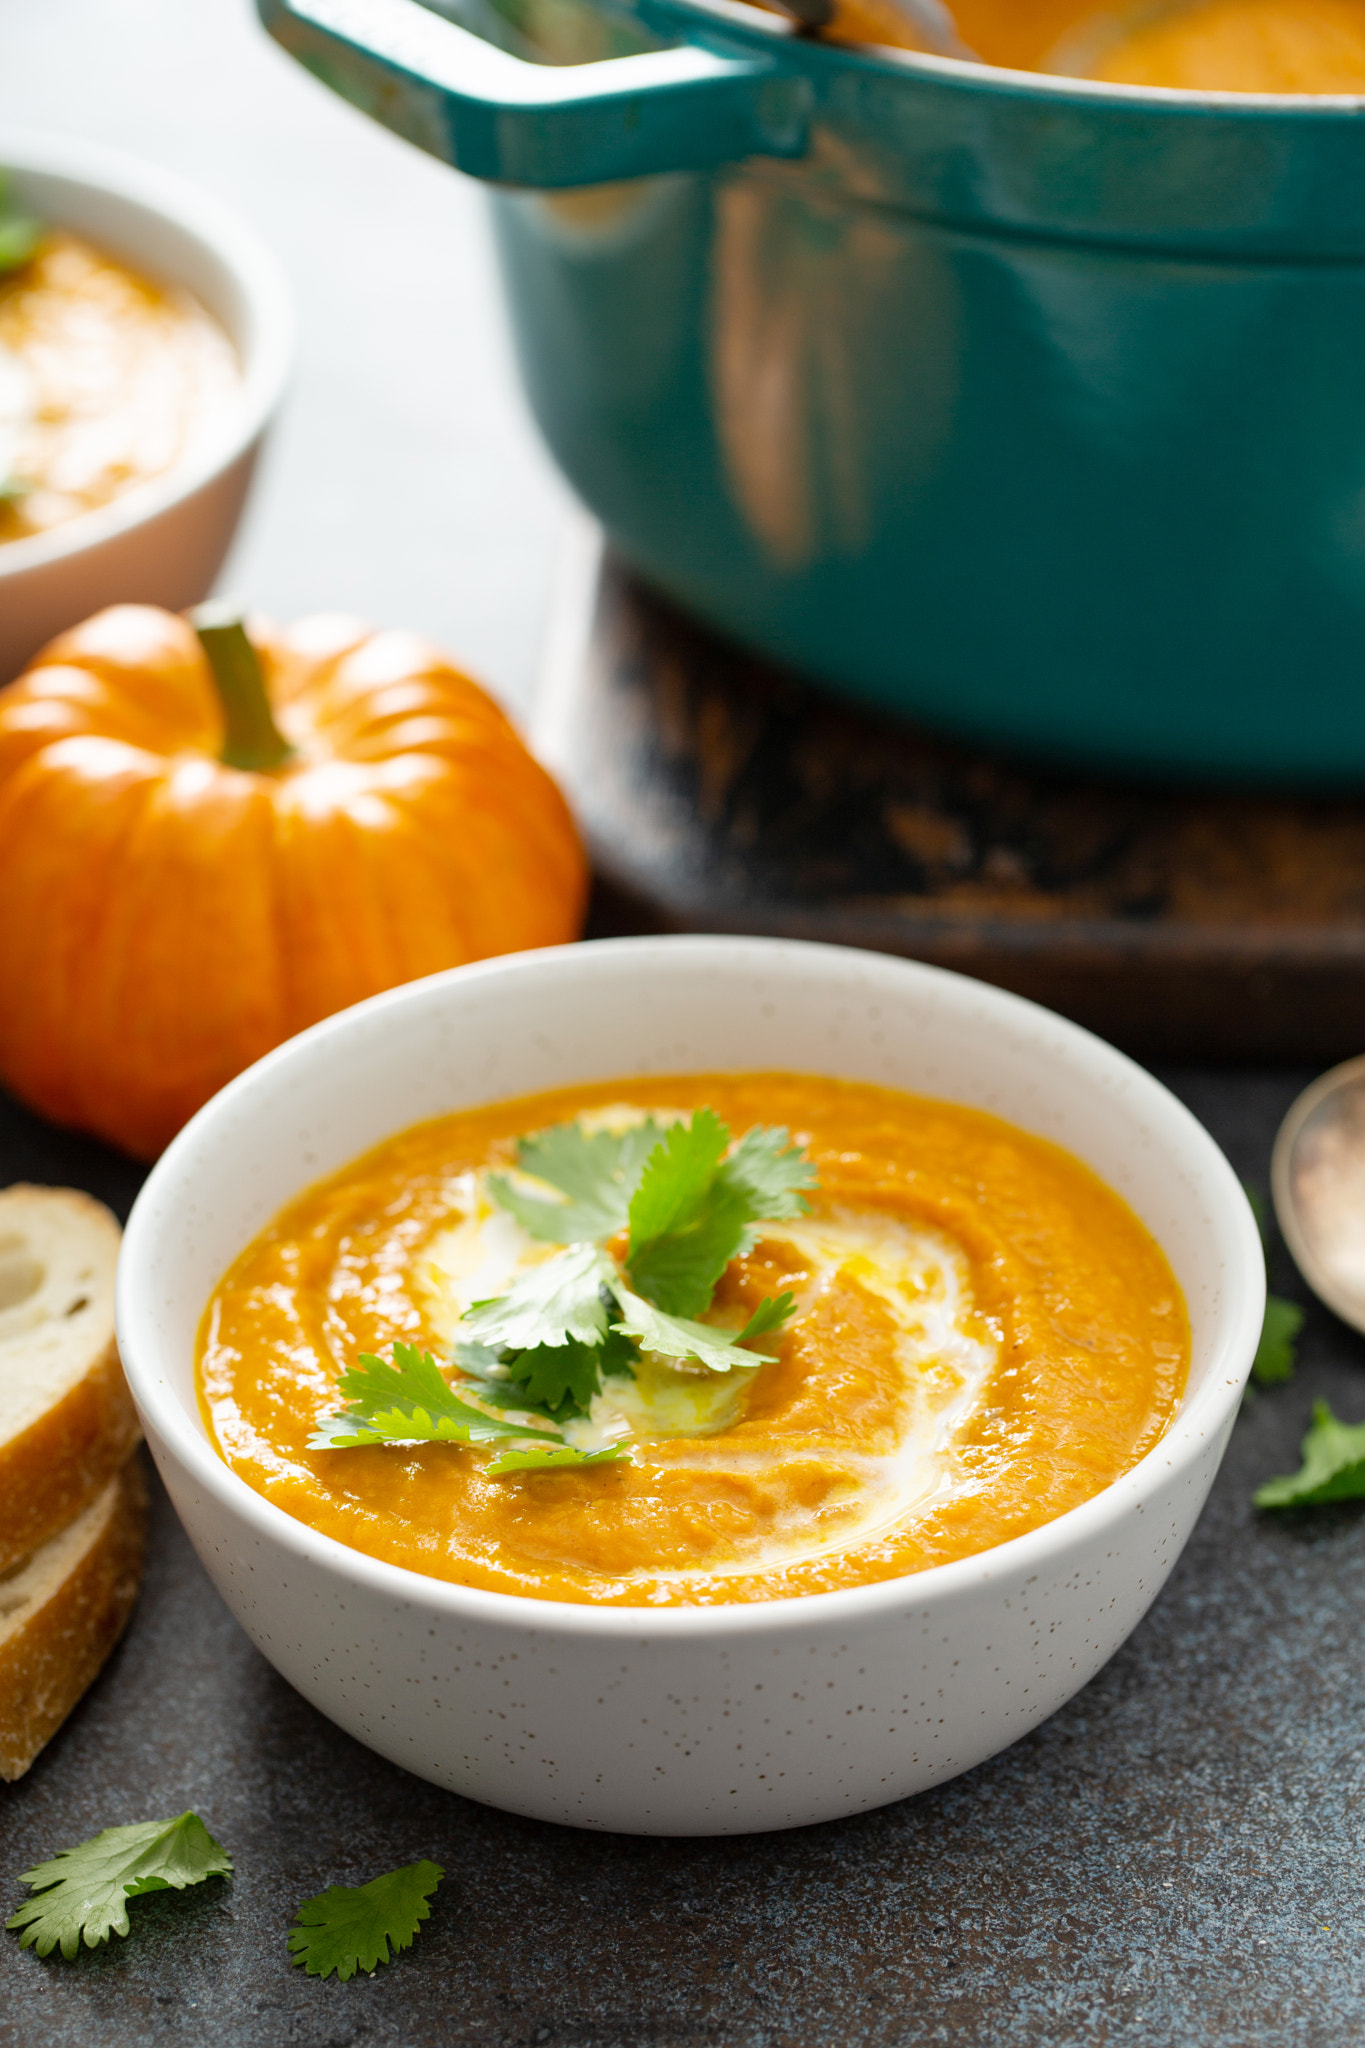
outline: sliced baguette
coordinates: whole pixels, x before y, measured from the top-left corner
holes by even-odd
[[[82,1513],[127,1460],[140,1432],[114,1343],[113,1296],[120,1232],[117,1221],[101,1203],[75,1191],[20,1185],[0,1190],[0,1573],[33,1552]]]
[[[146,1490],[135,1456],[73,1523],[0,1578],[0,1780],[21,1777],[92,1682],[121,1634],[135,1601],[142,1570]]]

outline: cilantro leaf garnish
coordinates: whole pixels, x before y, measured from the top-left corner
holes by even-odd
[[[426,1859],[387,1873],[359,1887],[332,1886],[299,1906],[294,1927],[287,1938],[294,1965],[303,1964],[308,1975],[326,1978],[334,1972],[341,1981],[349,1980],[359,1968],[372,1973],[379,1964],[390,1962],[390,1946],[395,1954],[409,1947],[430,1911],[429,1900],[445,1874],[442,1867]]]
[[[489,1475],[612,1461],[627,1455],[622,1449],[586,1451],[564,1441],[564,1425],[589,1415],[606,1379],[633,1374],[642,1350],[718,1373],[757,1366],[769,1355],[750,1346],[796,1313],[791,1294],[763,1300],[743,1330],[731,1333],[699,1320],[710,1309],[717,1281],[735,1256],[753,1248],[760,1223],[803,1215],[815,1170],[785,1129],[754,1127],[731,1149],[730,1131],[712,1109],[661,1126],[651,1118],[615,1134],[566,1123],[518,1141],[519,1172],[552,1192],[542,1195],[506,1175],[489,1175],[489,1192],[532,1236],[564,1248],[521,1273],[502,1296],[474,1303],[461,1319],[465,1339],[454,1348],[464,1393],[448,1382],[430,1356],[396,1343],[392,1367],[367,1353],[339,1382],[349,1406],[323,1423],[309,1443],[318,1449],[427,1439],[473,1445],[514,1444],[484,1467]]]
[[[232,1861],[192,1811],[171,1819],[110,1828],[21,1874],[21,1880],[35,1893],[6,1922],[7,1928],[21,1931],[21,1944],[45,1958],[57,1946],[68,1961],[76,1956],[81,1941],[93,1949],[114,1933],[125,1938],[129,1931],[127,1899],[155,1891],[186,1888],[214,1875],[232,1876]]]
[[[646,1161],[662,1135],[662,1129],[652,1118],[617,1133],[606,1131],[589,1132],[576,1122],[550,1128],[518,1141],[518,1164],[523,1172],[554,1187],[564,1199],[555,1201],[527,1194],[504,1176],[490,1176],[490,1188],[496,1198],[534,1238],[565,1244],[605,1240],[625,1227],[634,1191]]]
[[[791,1147],[785,1129],[754,1127],[726,1160],[730,1132],[709,1108],[668,1129],[646,1163],[629,1210],[630,1237],[626,1261],[635,1290],[668,1314],[692,1318],[709,1308],[715,1285],[732,1258],[753,1248],[756,1222],[800,1216],[808,1206],[800,1190],[813,1184],[814,1171],[802,1151]]]
[[[1267,1295],[1262,1331],[1251,1369],[1251,1376],[1260,1386],[1286,1382],[1293,1377],[1296,1366],[1296,1342],[1305,1318],[1305,1311],[1298,1304],[1279,1296]]]
[[[1365,1498],[1365,1422],[1355,1426],[1339,1422],[1325,1402],[1314,1402],[1311,1427],[1300,1444],[1303,1461],[1300,1472],[1271,1479],[1258,1488],[1253,1498],[1257,1507],[1272,1508],[1320,1505]]]
[[[506,1295],[474,1304],[462,1321],[473,1340],[488,1348],[520,1351],[543,1345],[563,1345],[571,1341],[591,1346],[600,1344],[608,1329],[608,1314],[601,1290],[614,1277],[613,1263],[597,1246],[586,1242],[573,1246],[523,1273]]]
[[[584,1452],[565,1444],[526,1444],[500,1453],[485,1467],[489,1476],[499,1477],[515,1471],[597,1466],[611,1463],[630,1462],[629,1452],[624,1445],[616,1445],[600,1451]]]
[[[727,1186],[743,1194],[753,1220],[775,1221],[795,1218],[806,1213],[809,1206],[804,1192],[817,1186],[817,1174],[805,1151],[793,1143],[786,1128],[755,1126],[742,1137],[731,1156],[721,1164],[719,1179]]]
[[[357,1366],[342,1373],[338,1386],[348,1405],[338,1414],[325,1418],[309,1441],[309,1449],[336,1449],[383,1442],[440,1441],[477,1445],[532,1435],[528,1425],[516,1426],[487,1415],[457,1394],[430,1356],[412,1345],[399,1341],[394,1344],[391,1365],[372,1354],[361,1353]]]
[[[750,1214],[743,1191],[717,1185],[718,1169],[729,1139],[729,1131],[712,1110],[702,1108],[686,1123],[673,1124],[664,1134],[647,1161],[630,1205],[627,1263],[634,1286],[668,1314],[695,1316],[708,1306],[717,1280],[740,1244]]]
[[[627,1289],[617,1288],[622,1313],[614,1328],[639,1342],[643,1348],[683,1362],[693,1361],[720,1373],[737,1366],[751,1368],[766,1361],[766,1355],[744,1347],[748,1338],[774,1328],[795,1312],[795,1299],[788,1293],[764,1300],[747,1325],[732,1338],[713,1326],[664,1313]]]

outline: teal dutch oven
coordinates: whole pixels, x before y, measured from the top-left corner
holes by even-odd
[[[731,635],[859,698],[996,745],[1128,771],[1339,785],[1365,779],[1365,101],[1144,90],[996,70],[944,58],[831,48],[735,0],[640,0],[624,20],[545,0],[529,23],[468,0],[461,18],[406,0],[259,0],[269,30],[328,85],[415,143],[494,186],[498,240],[524,378],[537,419],[561,467],[627,558],[652,582]]]

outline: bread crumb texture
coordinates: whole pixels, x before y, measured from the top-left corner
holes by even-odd
[[[83,1514],[125,1465],[140,1433],[114,1340],[114,1279],[121,1234],[117,1221],[102,1204],[77,1191],[20,1185],[0,1190],[0,1574],[12,1571]]]
[[[12,1781],[22,1776],[91,1684],[116,1643],[132,1611],[142,1573],[147,1491],[136,1455],[70,1526],[0,1576],[0,1778]]]

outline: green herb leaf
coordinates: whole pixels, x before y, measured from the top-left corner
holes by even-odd
[[[1365,1498],[1365,1423],[1353,1426],[1339,1422],[1324,1401],[1313,1404],[1312,1423],[1301,1444],[1303,1463],[1299,1473],[1270,1479],[1255,1492],[1254,1503],[1261,1508],[1309,1506]]]
[[[730,1157],[722,1163],[718,1176],[725,1185],[744,1195],[753,1219],[769,1221],[791,1219],[809,1212],[803,1191],[816,1187],[819,1176],[805,1152],[791,1142],[787,1129],[776,1126],[754,1126],[744,1135]]]
[[[43,236],[43,224],[35,218],[10,213],[0,215],[0,275],[21,268],[29,262],[36,252]]]
[[[357,1366],[342,1373],[338,1384],[347,1408],[321,1422],[309,1442],[309,1448],[333,1449],[388,1442],[437,1441],[477,1444],[527,1437],[529,1427],[510,1424],[486,1415],[459,1396],[440,1371],[430,1354],[402,1341],[394,1343],[391,1365],[372,1354],[361,1354]]]
[[[463,1317],[463,1328],[475,1342],[494,1349],[520,1351],[543,1345],[565,1345],[570,1339],[586,1345],[599,1345],[608,1329],[607,1307],[601,1290],[614,1278],[614,1264],[596,1245],[574,1244],[563,1252],[522,1274],[506,1295],[475,1304]]]
[[[68,1961],[76,1956],[81,1940],[92,1949],[114,1933],[122,1937],[130,1932],[126,1899],[166,1888],[183,1889],[214,1875],[231,1876],[233,1862],[192,1811],[172,1819],[110,1828],[22,1874],[22,1881],[35,1892],[5,1923],[10,1930],[21,1930],[21,1947],[32,1947],[44,1958],[57,1946]]]
[[[646,1159],[662,1137],[662,1128],[650,1118],[621,1132],[588,1132],[577,1122],[556,1126],[518,1141],[518,1162],[523,1171],[559,1190],[564,1200],[550,1200],[523,1192],[504,1176],[490,1176],[489,1187],[495,1198],[537,1239],[565,1244],[604,1240],[625,1227],[634,1191]]]
[[[585,1452],[568,1445],[529,1445],[499,1453],[486,1469],[490,1476],[501,1477],[516,1471],[573,1467],[586,1467],[631,1461],[627,1448],[620,1445],[596,1452]]]
[[[799,1189],[813,1184],[813,1169],[782,1128],[751,1128],[728,1159],[729,1129],[710,1109],[701,1109],[685,1124],[672,1125],[647,1161],[630,1208],[630,1236],[627,1261],[634,1289],[667,1314],[693,1318],[709,1307],[716,1283],[733,1257],[751,1249],[757,1238],[756,1223],[803,1214],[808,1207]]]
[[[717,1171],[729,1139],[728,1129],[708,1108],[696,1112],[688,1123],[671,1126],[646,1163],[630,1209],[630,1233],[627,1261],[634,1287],[668,1314],[697,1315],[708,1307],[717,1281],[743,1240],[751,1212],[742,1191],[718,1184]]]
[[[369,1972],[390,1961],[390,1945],[395,1954],[411,1946],[422,1922],[430,1916],[429,1900],[444,1875],[443,1867],[424,1860],[394,1870],[358,1887],[334,1886],[301,1904],[287,1942],[295,1965],[302,1963],[308,1975],[325,1978],[334,1972],[342,1982],[352,1977],[358,1968]]]
[[[475,1391],[480,1402],[498,1409],[543,1415],[557,1424],[588,1413],[591,1401],[605,1379],[614,1375],[633,1377],[638,1355],[632,1343],[610,1329],[598,1347],[588,1347],[572,1341],[566,1346],[538,1346],[519,1353],[493,1353],[485,1347],[457,1345],[456,1361],[476,1378]]]
[[[751,1317],[734,1341],[745,1345],[754,1337],[776,1328],[796,1314],[797,1305],[795,1297],[790,1291],[784,1291],[780,1296],[766,1297],[761,1301]]]
[[[1282,1297],[1267,1295],[1262,1331],[1251,1369],[1251,1376],[1260,1385],[1279,1384],[1292,1379],[1296,1365],[1296,1341],[1305,1318],[1305,1311],[1297,1304]]]
[[[516,1387],[526,1411],[541,1410],[557,1422],[587,1414],[592,1398],[601,1385],[602,1348],[571,1340],[565,1345],[538,1345],[519,1354],[507,1362],[512,1384]]]
[[[768,1355],[744,1348],[741,1340],[771,1327],[794,1311],[795,1303],[790,1294],[765,1301],[736,1338],[730,1339],[712,1326],[664,1313],[620,1285],[615,1290],[621,1305],[621,1315],[614,1327],[647,1350],[683,1361],[692,1360],[720,1373],[735,1367],[751,1368],[766,1361]]]

